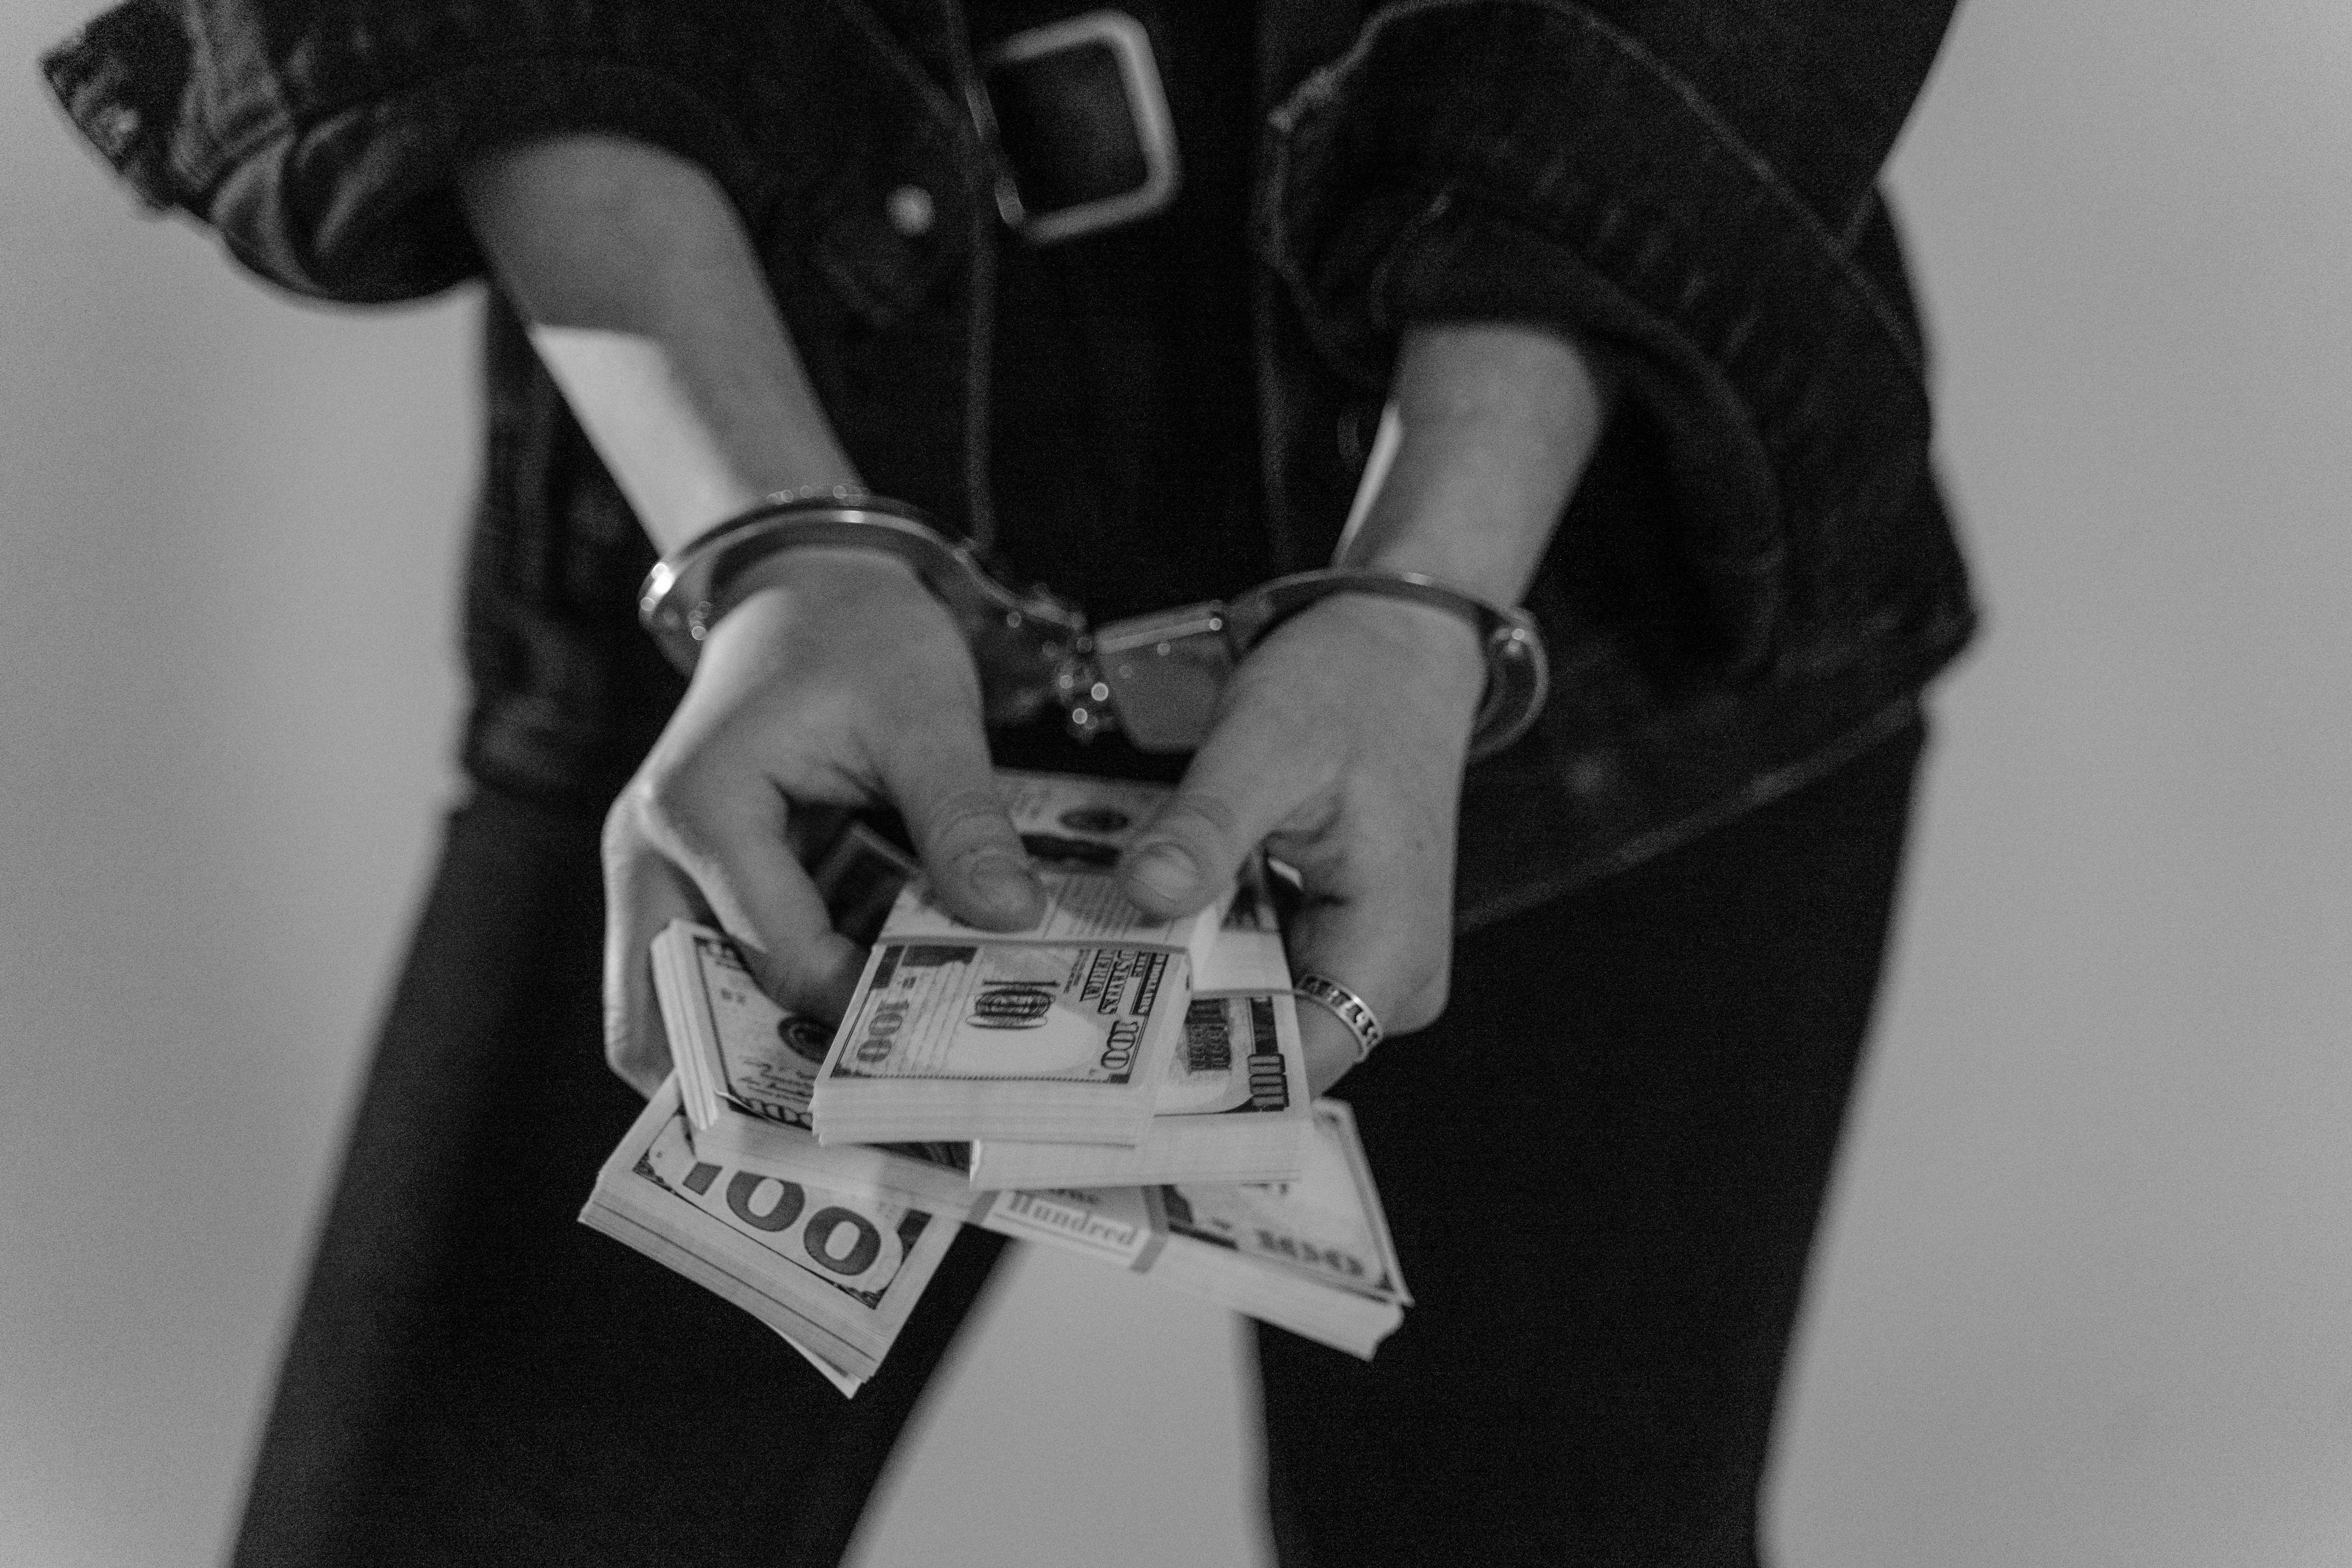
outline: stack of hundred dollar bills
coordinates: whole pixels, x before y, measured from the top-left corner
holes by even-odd
[[[837,929],[873,944],[857,992],[838,1027],[782,1012],[762,993],[735,946],[719,932],[681,921],[655,940],[652,965],[676,1070],[604,1165],[581,1218],[760,1316],[848,1394],[877,1367],[961,1222],[1088,1255],[1369,1359],[1410,1302],[1365,1158],[1344,1105],[1309,1101],[1287,963],[1262,875],[1244,875],[1228,900],[1181,922],[1153,921],[1121,897],[1111,874],[1123,846],[1166,796],[1159,785],[1003,772],[998,786],[1048,894],[1046,914],[1025,932],[989,932],[959,924],[934,902],[911,858],[861,824],[851,826],[814,867]]]

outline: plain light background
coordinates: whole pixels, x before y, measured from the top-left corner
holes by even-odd
[[[1771,1531],[1790,1568],[2298,1568],[2352,1562],[2352,952],[2346,816],[2352,658],[2352,11],[2336,1],[1969,0],[1895,168],[1940,353],[1941,447],[1991,616],[1981,647],[1936,697],[1937,729],[1893,978],[1823,1252],[1778,1462]],[[458,527],[472,471],[468,300],[366,316],[299,308],[247,282],[184,227],[142,223],[32,85],[30,59],[86,7],[26,0],[0,10],[0,54],[17,84],[0,107],[0,1563],[66,1568],[204,1564],[219,1552],[373,1013],[449,799]],[[1255,1465],[1228,1319],[1073,1259],[1018,1270],[941,1389],[860,1547],[863,1565],[1222,1564],[1255,1561]]]

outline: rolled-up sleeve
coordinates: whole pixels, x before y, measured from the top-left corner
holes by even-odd
[[[438,291],[481,267],[453,193],[451,174],[467,155],[499,142],[575,129],[632,135],[699,162],[748,209],[768,176],[744,127],[758,97],[743,92],[744,25],[722,7],[519,0],[430,6],[384,0],[278,5],[257,0],[129,0],[55,48],[42,61],[49,83],[71,120],[152,209],[183,211],[216,230],[238,261],[267,279],[302,294],[353,302],[404,300]]]
[[[1874,4],[1823,0],[1729,5],[1697,0],[1406,0],[1376,12],[1349,53],[1311,79],[1278,110],[1258,240],[1324,357],[1363,386],[1383,382],[1402,325],[1435,319],[1518,320],[1558,327],[1613,363],[1665,437],[1664,458],[1683,513],[1681,550],[1706,578],[1742,658],[1761,657],[1790,592],[1789,554],[1846,512],[1909,505],[1923,475],[1928,424],[1922,351],[1898,269],[1868,266],[1891,241],[1874,183],[1932,63],[1952,8],[1946,0]]]

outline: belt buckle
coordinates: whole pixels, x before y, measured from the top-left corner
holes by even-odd
[[[1115,10],[1099,10],[1012,35],[992,47],[981,62],[999,142],[1021,200],[1020,234],[1033,245],[1050,245],[1150,216],[1172,202],[1181,179],[1173,124],[1147,32],[1134,17]]]

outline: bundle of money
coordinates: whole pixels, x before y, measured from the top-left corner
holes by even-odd
[[[878,1366],[932,1277],[957,1228],[957,1219],[931,1213],[843,1176],[823,1182],[790,1182],[715,1163],[694,1146],[673,1078],[655,1095],[604,1165],[580,1219],[751,1312],[785,1339],[845,1394],[852,1394]]]
[[[974,1222],[1004,1234],[1064,1248],[1123,1268],[1368,1360],[1400,1323],[1411,1300],[1349,1110],[1339,1101],[1316,1101],[1306,1168],[1297,1179],[1287,1183],[1235,1184],[1173,1184],[1155,1187],[1001,1192],[974,1215]]]
[[[1137,1145],[983,1139],[971,1143],[968,1171],[971,1184],[979,1188],[1117,1186],[1192,1180],[1229,1183],[1286,1180],[1298,1173],[1310,1131],[1304,1060],[1293,998],[1287,991],[1224,996],[1193,995],[1186,1012],[1183,1039],[1170,1058],[1154,1097],[1151,1116]]]
[[[779,1007],[760,990],[734,944],[716,931],[683,921],[673,922],[652,944],[656,988],[694,1145],[706,1158],[794,1182],[844,1179],[962,1218],[982,1195],[966,1179],[970,1145],[949,1142],[887,1145],[817,1144],[809,1107],[816,1072],[826,1053],[832,1030]]]
[[[874,1374],[931,1278],[963,1216],[1012,1237],[1072,1250],[1369,1360],[1412,1304],[1349,1111],[1334,1100],[1315,1102],[1308,1159],[1299,1179],[1282,1184],[1173,1184],[1156,1186],[969,1194],[957,1167],[909,1152],[820,1146],[807,1131],[774,1125],[773,1136],[797,1144],[804,1177],[785,1178],[730,1164],[699,1147],[681,1110],[674,1077],[652,1099],[604,1166],[579,1219],[699,1284],[764,1321],[847,1396]],[[908,1188],[936,1183],[951,1201],[930,1205]],[[866,1179],[886,1163],[892,1182]]]
[[[763,993],[736,946],[716,930],[678,921],[654,942],[653,972],[676,1071],[607,1163],[582,1218],[749,1310],[784,1336],[847,1394],[877,1365],[961,1221],[1078,1250],[1368,1358],[1410,1302],[1350,1116],[1337,1101],[1310,1104],[1282,941],[1262,875],[1245,876],[1228,903],[1181,922],[1150,921],[1108,880],[1121,845],[1164,794],[1150,786],[1008,773],[1006,805],[1044,872],[1050,909],[1034,929],[1008,937],[957,926],[929,899],[912,858],[858,825],[814,861],[814,874],[838,930],[876,944],[850,1012],[837,1030],[783,1011]]]
[[[1286,960],[1262,872],[1251,867],[1239,881],[1216,935],[1197,956],[1184,1036],[1154,1094],[1151,1119],[1137,1146],[987,1139],[972,1143],[970,1172],[973,1185],[985,1188],[1118,1186],[1189,1181],[1219,1183],[1282,1181],[1298,1173],[1311,1133],[1303,1055]]]
[[[1192,998],[1185,1013],[1183,1040],[1169,1059],[1142,1138],[1137,1145],[997,1141],[974,1145],[934,1142],[913,1152],[929,1173],[945,1165],[968,1177],[964,1191],[1009,1186],[1071,1186],[1284,1180],[1298,1173],[1310,1133],[1306,1076],[1294,1004],[1286,989]],[[764,995],[731,942],[708,928],[678,921],[652,946],[656,989],[697,1146],[717,1158],[791,1177],[812,1173],[794,1142],[769,1135],[775,1126],[811,1131],[810,1099],[831,1035],[821,1024],[783,1011]],[[928,1183],[917,1195],[944,1202],[945,1191]]]
[[[868,1143],[999,1137],[1134,1144],[1150,1116],[1150,1091],[1180,1032],[1189,987],[1185,955],[1141,947],[898,942],[887,935],[877,945],[811,1093],[811,1111],[821,1142]]]
[[[1179,921],[1155,920],[1126,900],[1113,875],[1120,852],[1167,793],[1156,785],[1010,773],[999,775],[1006,806],[1046,890],[1045,912],[1027,931],[993,932],[958,923],[918,876],[900,890],[813,1087],[809,1110],[822,1142],[867,1143],[992,1138],[1133,1146],[1141,1142],[1168,1058],[1183,1029],[1193,962],[1216,938],[1223,910],[1215,905]]]

